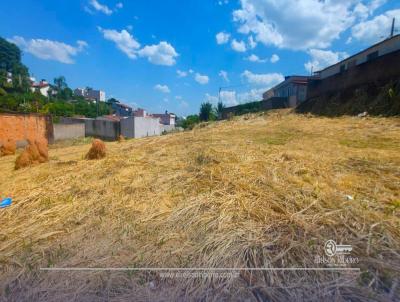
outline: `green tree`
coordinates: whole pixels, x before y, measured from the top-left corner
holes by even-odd
[[[181,127],[185,129],[191,129],[197,124],[200,122],[199,117],[198,115],[190,115],[183,119],[180,118],[179,117],[177,126]]]
[[[15,44],[11,43],[4,39],[0,37],[0,86],[7,88],[11,88],[6,85],[7,72],[10,72],[12,75],[12,88],[21,91],[27,91],[30,85],[28,68],[21,63],[21,51]]]
[[[214,120],[215,118],[214,110],[212,104],[209,102],[205,102],[201,104],[199,116],[200,121],[207,121]]]
[[[59,98],[65,100],[71,100],[73,97],[73,93],[72,88],[71,90],[68,86],[67,88],[65,88],[59,92]]]
[[[225,106],[222,101],[219,101],[215,109],[219,120],[220,119],[222,118],[223,109],[224,111],[225,107]]]
[[[55,87],[56,87],[57,92],[59,93],[63,90],[68,87],[67,83],[66,82],[66,78],[64,76],[60,76],[55,78],[54,78],[53,82]]]

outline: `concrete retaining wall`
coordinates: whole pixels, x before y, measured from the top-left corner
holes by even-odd
[[[167,132],[170,132],[175,130],[176,129],[175,125],[165,125],[161,124],[160,127],[161,125],[161,133],[165,132],[163,131]]]
[[[135,138],[134,125],[134,117],[129,117],[125,119],[123,119],[120,121],[121,127],[121,134],[126,138]]]
[[[258,102],[254,102],[242,104],[236,106],[228,107],[224,108],[222,112],[222,119],[226,119],[230,117],[235,115],[239,115],[245,113],[254,112],[265,111],[273,109],[287,108],[289,106],[287,98],[277,97],[273,97],[266,100],[263,100]]]
[[[85,136],[90,136],[100,138],[106,140],[116,140],[119,136],[121,133],[120,127],[120,123],[111,121],[101,120],[89,119],[85,119]]]
[[[22,147],[26,145],[28,139],[33,140],[45,140],[49,143],[52,143],[54,139],[53,134],[53,126],[51,117],[46,115],[34,114],[10,113],[0,113],[0,145],[2,145],[4,141],[10,139],[16,142],[18,147]]]
[[[85,137],[85,124],[81,123],[78,123],[74,124],[54,124],[54,141],[69,139],[73,139],[78,138]]]
[[[138,138],[150,136],[160,135],[164,129],[168,129],[169,132],[173,126],[169,126],[165,128],[159,122],[159,118],[149,117],[135,117],[130,117],[124,118],[119,121],[112,121],[104,119],[89,119],[87,118],[83,119],[65,118],[62,120],[62,124],[76,124],[77,119],[78,120],[85,125],[85,136],[91,136],[100,138],[106,140],[116,140],[121,134],[126,138]]]

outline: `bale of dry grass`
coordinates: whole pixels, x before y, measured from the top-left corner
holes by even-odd
[[[48,160],[48,151],[47,142],[41,141],[36,141],[28,140],[28,144],[24,150],[17,158],[15,162],[15,170],[33,165],[35,164],[47,162]]]
[[[119,134],[118,141],[120,143],[126,141],[125,137],[121,134],[120,136]]]
[[[15,154],[16,150],[16,143],[14,140],[10,139],[8,139],[8,140],[4,142],[2,146],[0,148],[0,156],[4,156],[11,155]]]
[[[43,140],[36,140],[35,143],[35,145],[39,154],[39,161],[40,163],[47,162],[48,160],[48,146],[47,141]]]
[[[94,139],[92,143],[92,145],[90,149],[86,155],[85,158],[91,160],[96,159],[100,159],[105,157],[106,155],[106,147],[103,141],[99,139]]]

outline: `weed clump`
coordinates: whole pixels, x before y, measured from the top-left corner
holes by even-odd
[[[100,159],[105,157],[106,155],[106,147],[103,141],[99,139],[95,139],[94,141],[93,139],[92,145],[90,149],[86,155],[85,158],[91,160],[96,159]]]

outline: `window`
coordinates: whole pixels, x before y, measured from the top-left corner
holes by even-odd
[[[380,52],[377,51],[373,52],[367,55],[367,61],[370,61],[377,58],[379,53]]]
[[[344,64],[343,63],[340,67],[340,72],[344,72],[346,69],[346,65]]]

